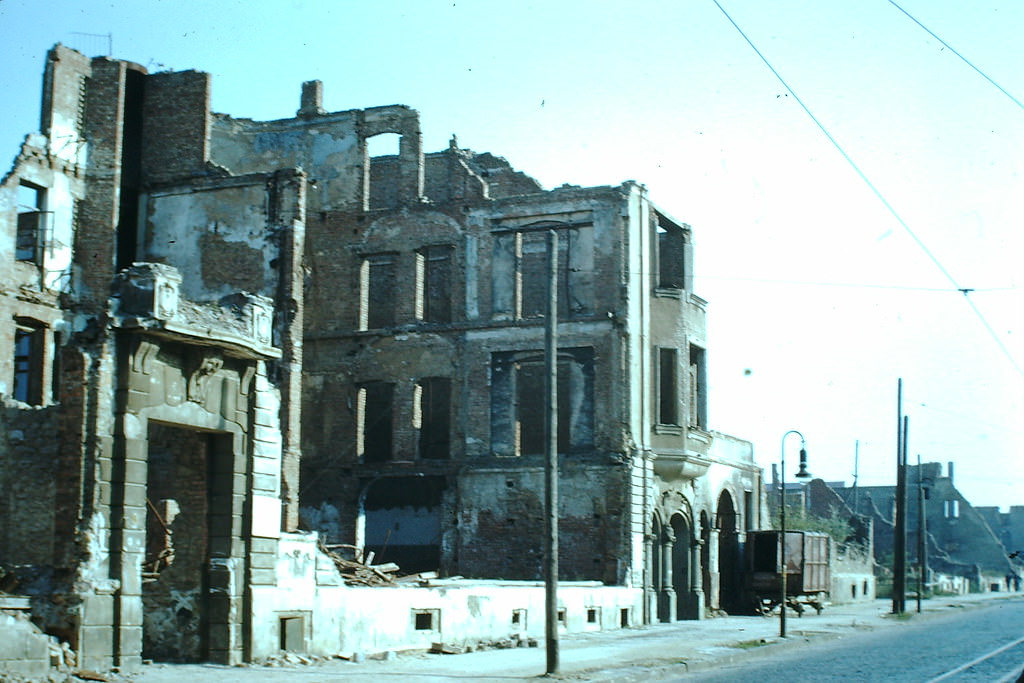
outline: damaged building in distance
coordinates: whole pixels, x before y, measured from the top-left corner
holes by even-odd
[[[761,526],[761,478],[749,443],[710,430],[707,412],[705,304],[692,290],[692,231],[651,203],[643,185],[545,190],[499,157],[458,148],[424,155],[417,112],[401,105],[327,113],[318,81],[304,84],[297,117],[263,123],[210,112],[210,75],[196,71],[149,73],[137,64],[56,47],[47,58],[40,132],[27,136],[0,190],[0,252],[3,256],[0,376],[4,400],[0,455],[0,562],[31,602],[32,621],[71,644],[85,667],[131,666],[146,658],[235,662],[261,658],[282,648],[338,653],[358,642],[383,647],[387,629],[427,640],[485,626],[453,618],[400,590],[345,587],[304,528],[409,571],[436,570],[443,576],[530,581],[541,578],[542,504],[541,408],[545,233],[559,234],[559,433],[563,578],[589,592],[567,606],[566,622],[608,627],[699,617],[737,598],[744,532]],[[489,629],[534,631],[543,623],[505,596]],[[397,138],[397,154],[370,157],[367,141],[382,134]],[[364,591],[395,591],[369,600]]]

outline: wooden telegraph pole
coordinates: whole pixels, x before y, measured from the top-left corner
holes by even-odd
[[[557,674],[559,669],[558,608],[557,594],[558,580],[558,405],[557,397],[558,373],[557,350],[558,236],[556,230],[548,230],[547,250],[548,254],[548,295],[545,332],[545,446],[546,463],[545,470],[545,510],[546,522],[545,555],[545,618],[547,674]]]
[[[902,614],[905,610],[906,584],[906,505],[907,501],[906,488],[906,459],[909,417],[902,415],[902,379],[898,381],[898,423],[897,446],[897,479],[894,524],[894,542],[892,608],[893,614]]]

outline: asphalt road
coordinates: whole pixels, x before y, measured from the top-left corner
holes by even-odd
[[[954,611],[922,621],[912,619],[884,631],[851,634],[839,639],[773,654],[768,652],[737,665],[720,667],[712,671],[664,679],[680,681],[716,681],[738,683],[746,681],[800,683],[827,681],[905,681],[937,683],[941,681],[958,682],[963,681],[1014,682],[1024,669],[1024,599],[1002,600],[984,608],[960,612]]]

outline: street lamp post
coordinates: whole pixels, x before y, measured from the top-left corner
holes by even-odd
[[[783,435],[781,444],[780,483],[780,522],[781,540],[780,544],[781,562],[781,593],[780,616],[780,637],[786,638],[787,566],[786,513],[785,478],[785,446],[786,438],[792,434],[799,436],[801,440],[801,447],[799,457],[799,470],[795,476],[801,479],[805,479],[811,476],[807,469],[807,455],[804,436],[798,430],[790,430]]]

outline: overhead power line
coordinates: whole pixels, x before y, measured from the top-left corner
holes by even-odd
[[[977,307],[971,299],[970,294],[974,289],[963,287],[944,266],[862,170],[799,96],[736,22],[717,0],[712,0],[726,18],[805,112],[893,217],[951,284],[955,290],[962,294],[971,309],[991,336],[1000,350],[1018,373],[1024,377],[1024,371]]]
[[[930,35],[937,40],[981,76],[1011,100],[1019,107],[1024,109],[1024,104],[1012,95],[994,80],[978,67],[921,22],[899,5],[892,0],[888,0],[890,3]]]

